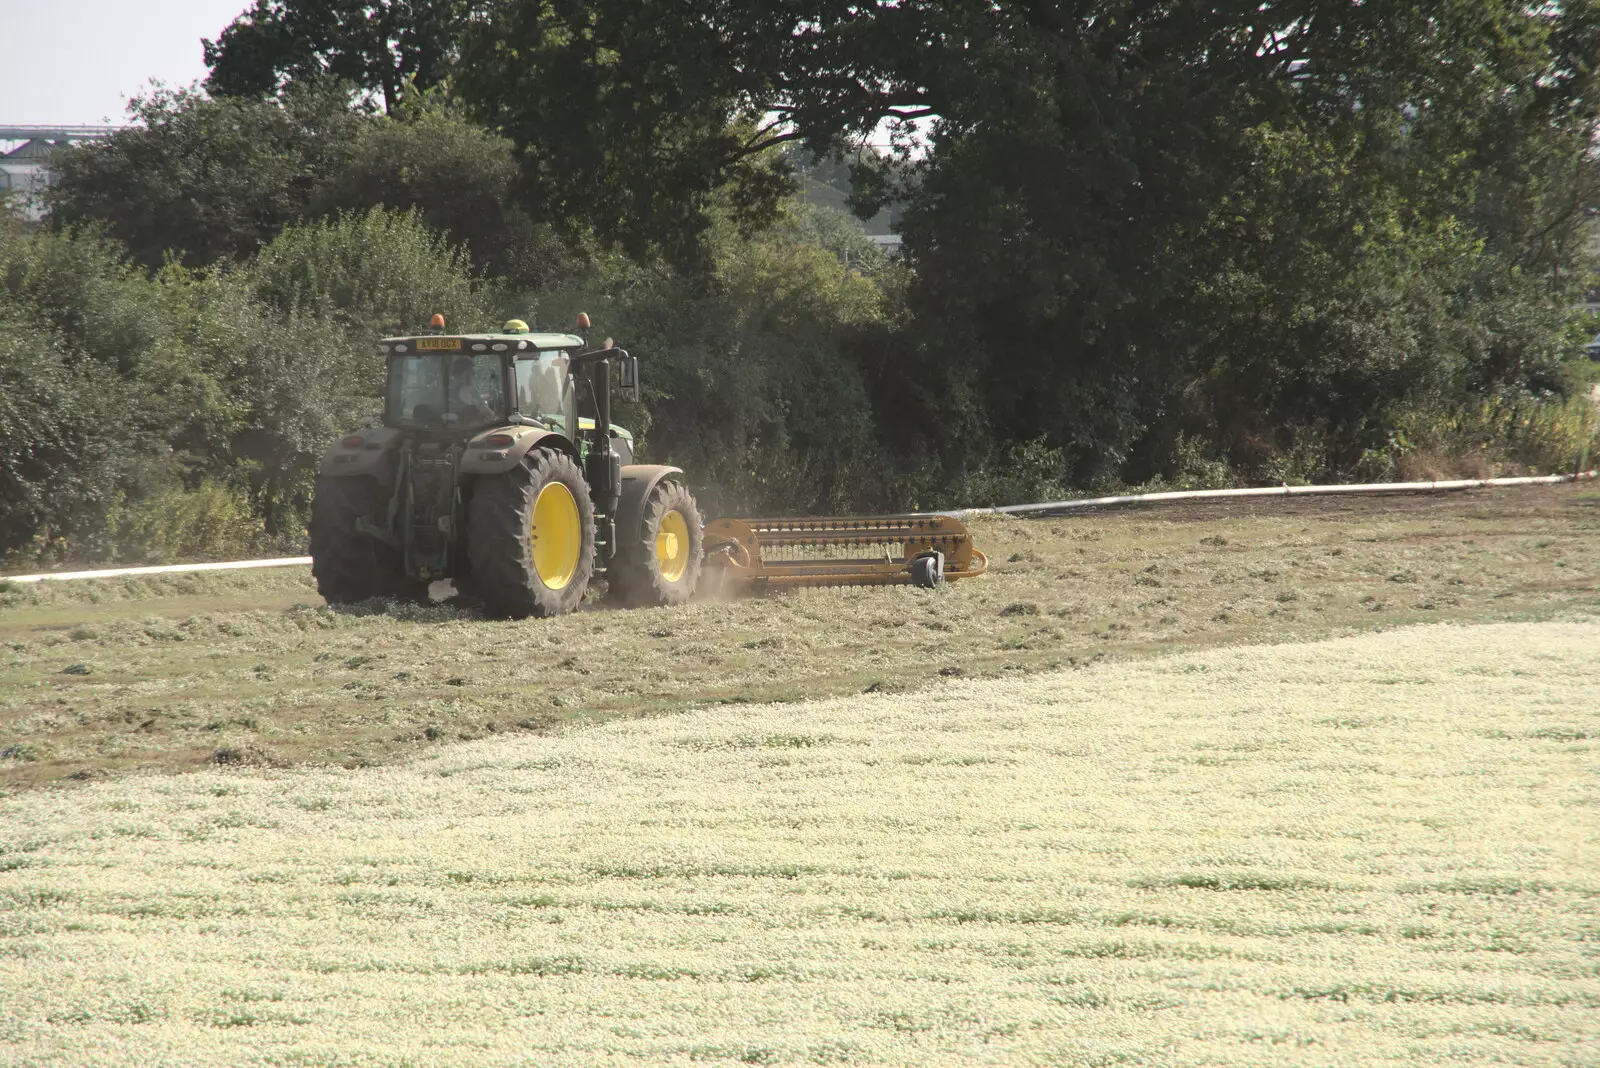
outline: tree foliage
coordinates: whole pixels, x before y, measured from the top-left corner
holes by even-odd
[[[0,227],[1,438],[11,473],[0,479],[0,539],[14,552],[25,532],[112,554],[123,531],[178,547],[248,511],[278,538],[295,538],[320,444],[373,409],[372,337],[417,325],[435,310],[468,327],[515,315],[561,329],[580,308],[644,361],[647,403],[618,414],[641,432],[648,459],[684,463],[713,510],[932,507],[1038,496],[1094,483],[1381,478],[1419,463],[1419,449],[1569,464],[1595,431],[1570,405],[1584,320],[1570,309],[1590,278],[1591,211],[1599,202],[1600,0],[1512,6],[1493,0],[1226,0],[1205,4],[1141,0],[809,1],[484,0],[470,5],[261,0],[208,48],[212,93],[158,93],[135,103],[133,128],[61,154],[48,234]],[[798,158],[850,172],[854,205],[864,216],[892,202],[905,256],[891,264],[845,216],[792,199]],[[72,429],[111,411],[116,432],[90,439]],[[160,510],[191,516],[171,538],[152,533]]]
[[[770,150],[793,138],[766,114],[768,68],[726,51],[727,34],[717,20],[738,13],[738,4],[575,2],[498,0],[468,25],[454,88],[488,126],[515,143],[524,176],[523,192],[536,211],[570,233],[588,226],[636,258],[659,255],[678,265],[708,267],[705,247],[716,197],[747,232],[775,220],[778,201],[794,189],[791,170],[781,155]],[[753,16],[767,13],[761,4],[749,6]]]
[[[215,39],[203,41],[204,59],[211,72],[205,86],[216,96],[266,97],[296,83],[331,77],[381,95],[386,110],[394,111],[405,97],[439,84],[449,73],[457,38],[466,21],[468,5],[460,0],[257,0]]]
[[[436,96],[425,96],[385,118],[361,123],[340,167],[322,175],[304,210],[311,217],[378,208],[416,210],[425,224],[467,246],[475,263],[486,273],[533,287],[552,284],[582,267],[583,245],[560,241],[549,224],[538,221],[517,197],[518,169],[510,142],[464,119],[455,109]]]
[[[325,83],[292,91],[280,104],[207,97],[188,90],[158,90],[129,104],[133,125],[104,140],[80,142],[53,157],[56,179],[46,198],[52,220],[60,227],[95,221],[126,245],[138,263],[158,268],[171,253],[192,267],[246,258],[301,213],[323,177],[343,170],[354,132],[369,119],[350,109],[347,93]]]
[[[248,263],[194,272],[174,265],[150,275],[129,262],[115,243],[90,231],[0,233],[0,445],[7,463],[0,485],[0,553],[27,552],[105,558],[147,551],[125,539],[142,538],[152,547],[197,544],[183,532],[154,538],[160,517],[138,502],[165,500],[184,490],[237,495],[236,515],[252,519],[265,536],[295,545],[301,537],[316,459],[330,440],[378,411],[381,370],[373,345],[376,334],[420,328],[419,307],[443,311],[465,329],[486,328],[488,304],[461,251],[407,213],[371,212],[287,228]],[[219,511],[174,507],[203,528]]]

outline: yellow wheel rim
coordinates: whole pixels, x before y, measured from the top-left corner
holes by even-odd
[[[690,540],[687,522],[677,510],[669,510],[662,518],[658,527],[655,540],[656,557],[661,575],[669,583],[677,582],[683,577],[689,566]]]
[[[581,517],[575,498],[567,486],[559,482],[551,482],[541,489],[534,505],[530,533],[531,553],[534,569],[545,586],[553,590],[563,589],[571,582],[579,563],[582,545]]]

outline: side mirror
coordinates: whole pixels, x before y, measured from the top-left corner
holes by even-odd
[[[639,376],[638,359],[630,355],[624,355],[616,360],[619,378],[619,393],[623,399],[638,403],[642,398]]]

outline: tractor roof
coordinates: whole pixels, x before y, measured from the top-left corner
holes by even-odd
[[[529,332],[525,333],[503,333],[403,335],[383,338],[379,343],[386,344],[414,341],[441,336],[468,342],[526,342],[530,347],[540,349],[569,349],[582,348],[587,345],[583,338],[570,334]]]

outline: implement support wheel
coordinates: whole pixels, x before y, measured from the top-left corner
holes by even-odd
[[[638,530],[617,532],[617,554],[607,571],[611,599],[635,607],[683,605],[693,596],[701,573],[702,557],[702,526],[698,506],[685,484],[669,478],[656,485],[644,505]]]
[[[467,548],[474,591],[493,614],[516,618],[529,616],[546,617],[574,611],[582,601],[593,571],[595,547],[593,506],[577,462],[559,450],[541,448],[530,451],[522,466],[504,474],[481,477],[476,481],[468,513]]]

